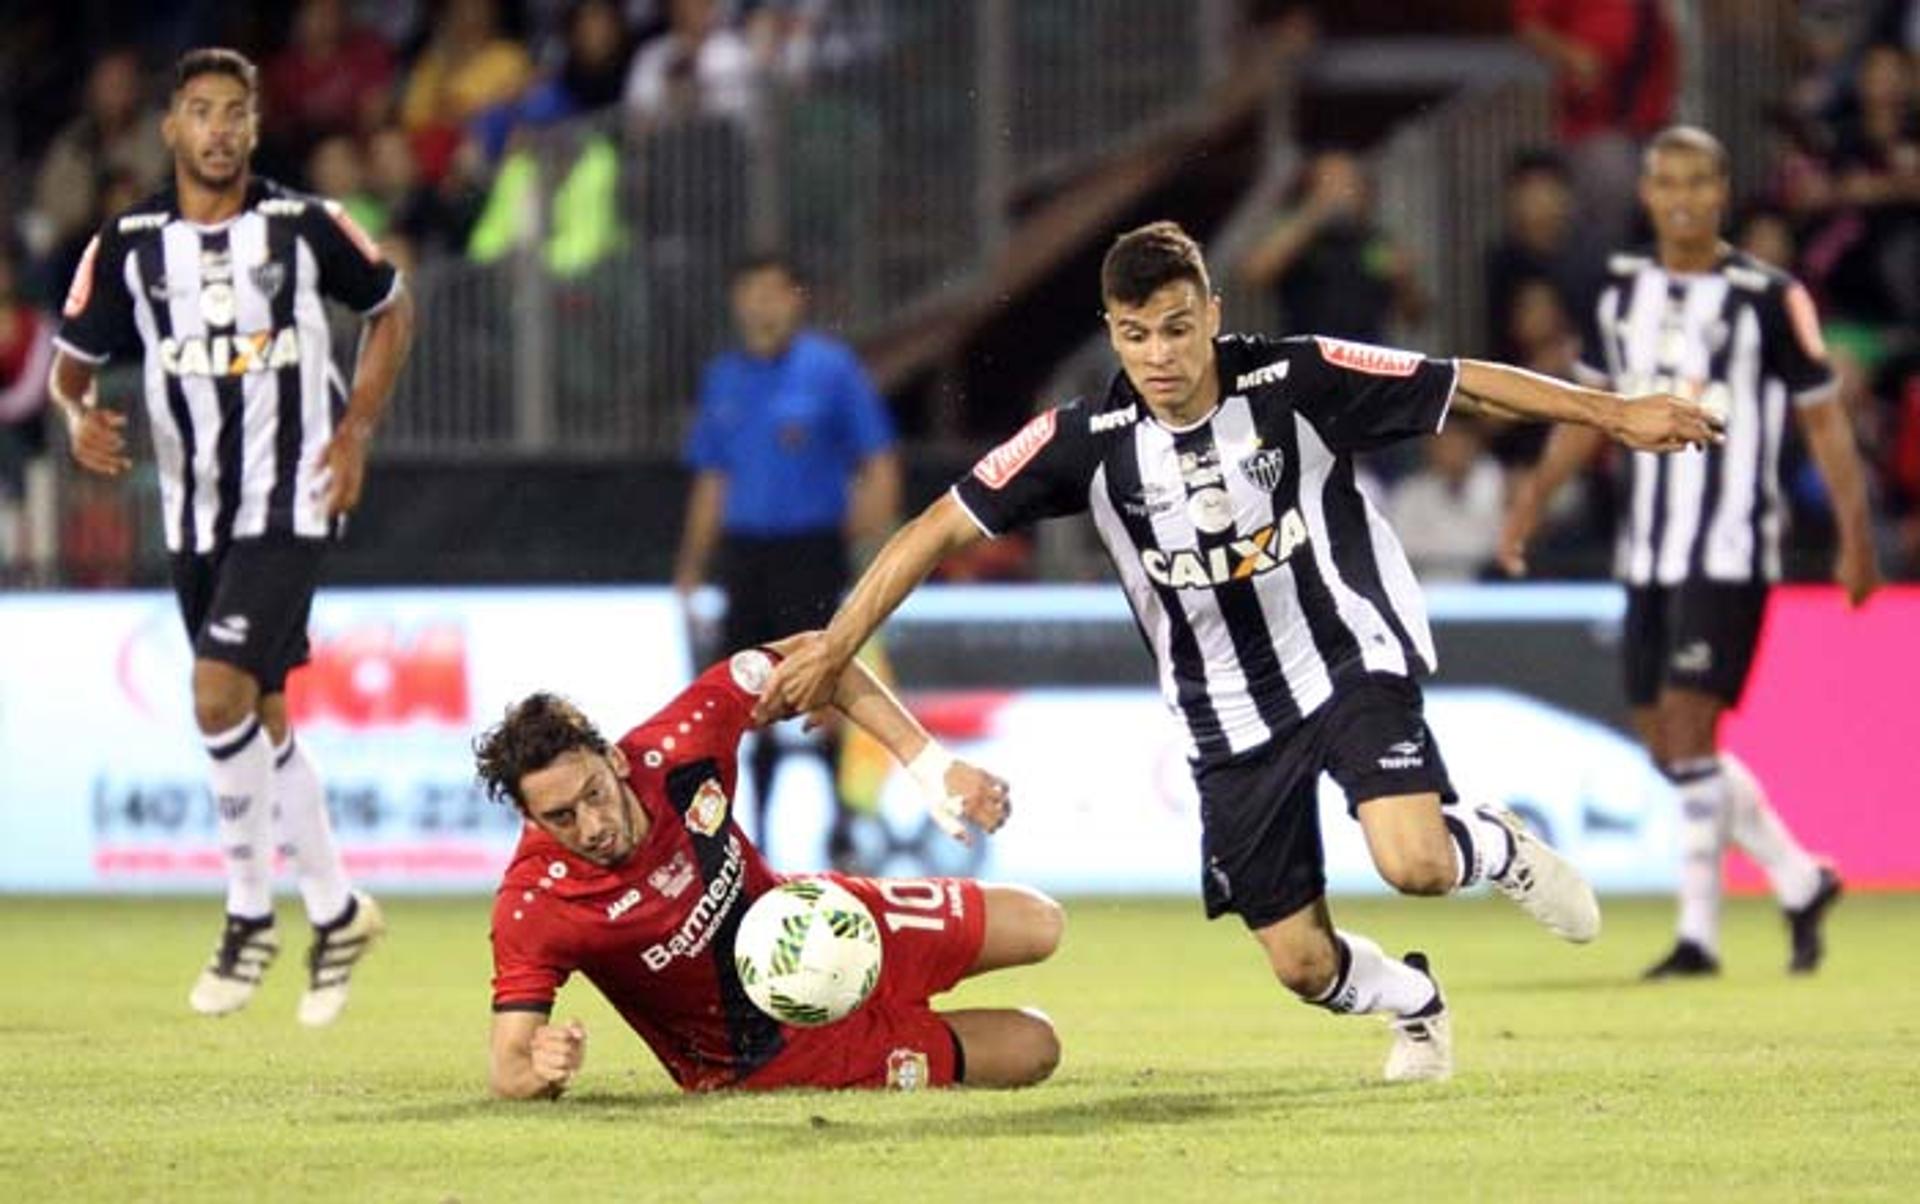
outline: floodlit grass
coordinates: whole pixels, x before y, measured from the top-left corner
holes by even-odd
[[[1072,901],[1067,944],[1052,964],[971,983],[951,1003],[1042,1005],[1060,1026],[1067,1058],[1053,1082],[1028,1092],[682,1097],[586,983],[569,985],[557,1014],[582,1016],[591,1032],[587,1069],[575,1094],[556,1104],[494,1104],[483,1092],[490,964],[484,901],[387,899],[392,938],[365,966],[346,1017],[332,1031],[306,1032],[293,1021],[305,937],[295,909],[283,903],[283,959],[249,1012],[214,1022],[188,1013],[184,995],[216,932],[213,902],[0,899],[0,949],[9,972],[0,1003],[0,1048],[9,1081],[0,1099],[0,1179],[15,1200],[841,1200],[1914,1199],[1920,1191],[1920,993],[1914,951],[1920,896],[1849,897],[1833,915],[1831,960],[1817,979],[1789,980],[1778,913],[1757,900],[1732,903],[1721,980],[1648,987],[1634,977],[1670,940],[1666,901],[1612,900],[1602,941],[1587,949],[1561,946],[1499,900],[1338,902],[1339,920],[1391,949],[1427,949],[1455,1007],[1456,1081],[1395,1089],[1376,1082],[1388,1036],[1378,1019],[1330,1017],[1283,998],[1237,925],[1203,923],[1196,902]]]

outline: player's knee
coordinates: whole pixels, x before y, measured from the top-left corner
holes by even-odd
[[[1048,1017],[1035,1009],[1026,1009],[1021,1014],[1023,1023],[1021,1027],[1022,1067],[1016,1086],[1031,1086],[1047,1080],[1057,1068],[1061,1060],[1062,1048],[1057,1032]]]
[[[203,662],[196,664],[193,675],[193,693],[196,722],[202,732],[209,735],[229,731],[252,716],[258,701],[256,688],[244,673],[226,666]]]
[[[1008,922],[1004,930],[1012,940],[996,963],[1003,965],[1027,965],[1044,961],[1056,952],[1064,934],[1065,920],[1064,910],[1058,902],[1037,890],[1022,886],[997,888],[993,896],[994,909],[1006,909],[1005,918]]]
[[[1288,991],[1305,1000],[1317,999],[1330,991],[1338,974],[1338,953],[1331,942],[1269,952],[1270,964],[1277,978]]]
[[[1380,858],[1379,869],[1384,879],[1396,890],[1403,894],[1419,896],[1434,896],[1449,893],[1457,883],[1455,855],[1449,840],[1443,837],[1438,840],[1405,845],[1392,849]]]
[[[1064,908],[1051,897],[1036,891],[1032,893],[1027,926],[1029,963],[1037,963],[1048,959],[1057,951],[1063,938],[1066,921]]]

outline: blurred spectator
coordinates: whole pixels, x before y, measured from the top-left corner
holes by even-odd
[[[452,166],[468,121],[487,109],[519,98],[532,79],[532,62],[523,46],[500,33],[495,0],[451,0],[408,78],[401,105],[401,121],[412,137],[422,172],[430,182],[439,182]]]
[[[351,137],[335,135],[326,138],[313,148],[305,174],[309,185],[314,192],[339,202],[371,239],[379,239],[388,231],[392,216],[380,199],[368,190],[364,159],[358,143]]]
[[[1816,229],[1806,238],[1806,269],[1836,316],[1877,323],[1920,324],[1920,108],[1916,107],[1912,62],[1905,51],[1893,44],[1878,44],[1863,54],[1855,81],[1853,111],[1835,127],[1823,170],[1801,176],[1792,197],[1798,208],[1815,214]]]
[[[763,74],[794,82],[803,82],[813,69],[820,52],[820,37],[826,14],[826,0],[754,0],[746,10],[743,22],[745,34],[756,68]]]
[[[1877,468],[1884,511],[1894,525],[1895,551],[1893,574],[1910,579],[1920,577],[1920,348],[1891,357],[1883,365],[1874,389],[1881,401],[1882,436]]]
[[[1738,248],[1771,267],[1783,271],[1797,274],[1796,238],[1791,217],[1784,209],[1774,205],[1760,204],[1748,208],[1735,222],[1734,241]]]
[[[1416,572],[1426,581],[1472,580],[1491,565],[1498,543],[1504,504],[1504,477],[1497,463],[1486,452],[1483,432],[1474,421],[1457,415],[1422,445],[1424,464],[1392,488],[1386,509],[1388,520],[1396,531]]]
[[[385,126],[370,137],[365,161],[368,193],[386,212],[389,232],[406,240],[418,254],[430,257],[456,251],[464,241],[468,220],[462,216],[465,205],[478,203],[462,196],[451,200],[447,194],[462,187],[458,178],[449,178],[438,191],[423,181],[408,138],[398,126]]]
[[[1516,298],[1523,286],[1540,280],[1550,284],[1564,313],[1580,313],[1598,291],[1599,255],[1590,239],[1575,236],[1573,195],[1569,170],[1563,158],[1553,151],[1526,151],[1515,157],[1506,180],[1504,226],[1501,238],[1487,253],[1485,270],[1488,307],[1488,335],[1494,359],[1524,364],[1527,354],[1513,338]]]
[[[54,293],[64,285],[85,244],[109,212],[102,197],[111,179],[128,180],[135,198],[157,189],[170,174],[170,161],[158,131],[158,114],[144,103],[139,57],[131,48],[105,51],[95,63],[87,81],[83,111],[56,134],[40,167],[34,190],[34,217],[27,230],[33,255],[47,261]]]
[[[625,103],[639,117],[653,120],[695,113],[745,120],[750,117],[754,97],[755,69],[753,56],[745,37],[723,23],[715,0],[670,0],[668,30],[643,44],[635,55],[625,85]]]
[[[1666,0],[1513,0],[1514,25],[1519,39],[1544,60],[1554,74],[1554,115],[1558,141],[1567,149],[1575,189],[1583,212],[1583,227],[1599,245],[1617,246],[1629,240],[1637,209],[1638,152],[1641,141],[1670,122],[1678,89],[1679,59],[1677,38]]]
[[[1348,151],[1322,151],[1308,160],[1294,189],[1291,209],[1244,259],[1239,274],[1252,287],[1275,289],[1288,330],[1378,342],[1385,340],[1389,320],[1418,323],[1426,307],[1409,255],[1375,224],[1371,187],[1359,157]]]
[[[395,73],[392,52],[376,33],[351,22],[342,0],[303,0],[294,16],[291,43],[267,62],[264,72],[263,122],[268,139],[277,144],[280,154],[298,161],[320,140],[332,135],[364,133],[385,114]]]
[[[564,60],[517,100],[489,110],[477,120],[475,129],[490,160],[503,154],[511,131],[518,127],[548,125],[583,113],[611,107],[623,97],[631,50],[618,7],[610,0],[583,0],[568,15]]]
[[[47,552],[46,540],[33,538],[37,524],[29,519],[27,498],[46,492],[28,483],[47,447],[43,415],[47,399],[46,384],[51,363],[53,322],[47,315],[37,312],[18,295],[16,263],[4,247],[0,247],[0,581]]]

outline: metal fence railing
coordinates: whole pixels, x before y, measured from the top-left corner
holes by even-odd
[[[982,0],[978,5],[923,0],[875,7],[857,43],[801,83],[767,81],[749,112],[640,123],[625,113],[607,113],[524,137],[500,172],[511,197],[496,196],[508,242],[470,261],[429,264],[416,279],[422,324],[383,448],[398,455],[662,454],[675,448],[702,364],[728,341],[727,269],[751,248],[785,247],[809,282],[814,322],[855,334],[969,283],[995,250],[1015,194],[1046,175],[1120,148],[1200,94],[1227,28],[1224,0],[1172,5],[1160,0]],[[578,254],[583,219],[591,253]]]

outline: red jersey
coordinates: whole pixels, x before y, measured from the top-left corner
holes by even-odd
[[[751,901],[780,881],[731,816],[737,773],[737,746],[773,664],[770,654],[753,649],[712,667],[657,714],[618,742],[631,766],[627,780],[649,820],[649,830],[626,863],[609,870],[573,855],[535,826],[528,825],[498,893],[492,920],[494,1010],[550,1010],[558,987],[575,971],[591,980],[649,1046],[679,1085],[689,1091],[731,1085],[772,1061],[793,1033],[752,1006],[738,980],[731,958],[734,934]]]
[[[1597,56],[1604,67],[1601,78],[1590,92],[1579,93],[1570,80],[1562,79],[1555,84],[1556,119],[1561,140],[1573,142],[1614,129],[1645,137],[1669,122],[1678,85],[1679,55],[1674,31],[1661,0],[1513,0],[1515,28],[1538,21],[1559,37],[1579,43]]]

